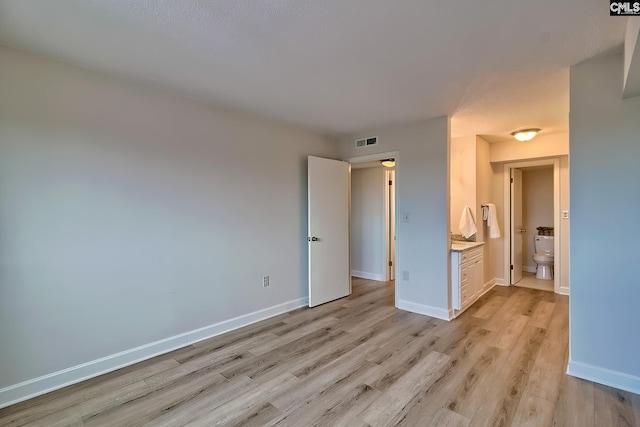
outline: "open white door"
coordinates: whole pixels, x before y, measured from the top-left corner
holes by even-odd
[[[511,286],[522,280],[523,235],[524,232],[522,214],[522,170],[511,167],[511,234],[511,254],[510,258],[511,270]]]
[[[309,306],[312,307],[347,296],[351,293],[350,261],[349,245],[350,163],[310,156],[308,160],[308,221],[309,275]]]

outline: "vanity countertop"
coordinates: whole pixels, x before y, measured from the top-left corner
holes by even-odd
[[[451,241],[451,250],[454,251],[461,252],[475,248],[483,245],[485,243],[483,242],[469,242],[455,241]]]

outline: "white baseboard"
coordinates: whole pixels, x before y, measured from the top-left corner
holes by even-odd
[[[536,273],[537,269],[537,267],[535,266],[524,266],[523,265],[522,270],[531,273]]]
[[[398,300],[396,307],[403,310],[436,318],[449,321],[453,318],[453,310],[449,310],[437,307],[429,306],[408,301],[404,300]]]
[[[606,385],[637,394],[640,394],[640,377],[635,376],[603,368],[580,362],[570,360],[567,369],[567,374],[576,377]]]
[[[354,270],[351,270],[351,276],[352,276],[365,279],[379,281],[385,281],[384,275],[373,273]]]
[[[493,288],[496,284],[496,279],[494,278],[495,279],[491,279],[483,285],[482,291],[478,298],[479,298],[485,294]]]
[[[568,287],[559,287],[558,292],[556,293],[563,295],[570,295],[570,291]]]
[[[257,322],[308,305],[308,298],[302,298],[277,305],[184,333],[75,366],[13,385],[0,389],[0,408],[4,407],[98,376],[121,368],[174,350]]]
[[[509,284],[505,284],[505,283],[504,279],[496,278],[492,280],[494,280],[494,284],[500,286],[510,286]]]

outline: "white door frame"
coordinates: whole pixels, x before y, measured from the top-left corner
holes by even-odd
[[[394,186],[396,197],[396,231],[397,229],[397,221],[398,217],[397,212],[398,197],[397,199],[398,189],[398,184],[397,175],[399,160],[399,151],[394,151],[355,157],[343,159],[350,163],[357,163],[368,162],[378,160],[382,160],[390,158],[394,158],[396,163],[395,169],[396,171]],[[383,259],[388,259],[388,255],[387,253],[389,246],[389,232],[385,225],[385,243],[383,246]],[[396,251],[394,263],[397,273],[398,260],[400,255],[398,238],[396,236]],[[395,282],[395,305],[397,308],[399,291],[398,286],[398,279]],[[388,209],[386,209],[385,217],[388,217]],[[386,265],[384,271],[388,271]],[[388,198],[386,198],[385,205],[388,201]],[[386,218],[385,222],[389,220]]]
[[[385,189],[384,204],[385,219],[384,232],[386,245],[385,258],[386,281],[395,280],[395,256],[394,256],[396,249],[394,239],[397,233],[395,225],[396,210],[395,207],[395,170],[393,169],[385,168],[383,189]],[[390,186],[389,181],[392,181],[393,195],[393,199],[391,196]]]
[[[513,162],[504,164],[503,177],[504,175],[503,204],[504,242],[504,281],[506,286],[510,286],[511,240],[511,208],[510,193],[511,185],[510,180],[511,176],[510,171],[513,168],[523,168],[536,166],[553,165],[553,216],[555,236],[554,241],[554,251],[555,255],[554,262],[554,293],[560,293],[560,273],[562,269],[560,251],[560,240],[561,236],[560,223],[561,214],[560,209],[560,158],[550,158],[548,159]]]

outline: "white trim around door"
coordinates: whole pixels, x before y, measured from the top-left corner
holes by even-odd
[[[397,212],[397,204],[398,184],[398,174],[397,172],[399,168],[399,151],[393,151],[391,152],[387,152],[362,156],[348,158],[343,160],[352,163],[359,163],[394,158],[396,162],[395,171],[396,169],[394,187],[396,198],[396,214]],[[395,255],[394,264],[397,268],[399,264],[400,252],[400,243],[396,238]],[[385,237],[385,243],[383,246],[384,254],[383,259],[387,259],[387,253],[389,246],[389,233],[388,231],[384,233]],[[396,279],[395,284],[395,301],[394,305],[398,308],[398,297],[399,293],[398,282]],[[395,215],[396,223],[396,229],[397,227],[397,214]]]
[[[560,158],[551,158],[549,159],[535,160],[512,162],[504,164],[503,175],[504,188],[503,193],[504,245],[504,270],[505,284],[508,286],[510,276],[511,254],[511,229],[510,222],[511,214],[510,187],[511,169],[516,168],[522,168],[549,165],[553,165],[553,214],[554,228],[557,232],[554,240],[555,266],[556,272],[560,272],[563,267],[561,263],[560,239],[561,235],[560,230],[561,205],[560,200]],[[560,284],[560,274],[554,274],[554,293],[561,293]]]

